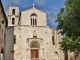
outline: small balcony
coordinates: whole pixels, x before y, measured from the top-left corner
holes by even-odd
[[[33,58],[30,60],[44,60],[46,59],[40,58]]]

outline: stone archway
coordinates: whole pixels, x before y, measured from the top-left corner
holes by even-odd
[[[30,44],[31,54],[31,58],[39,58],[39,47],[40,47],[38,42],[35,41]]]

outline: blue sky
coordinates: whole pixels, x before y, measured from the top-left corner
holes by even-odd
[[[2,0],[3,5],[7,16],[8,14],[8,7],[11,6],[18,6],[20,10],[20,12],[27,9],[31,8],[33,3],[34,3],[36,8],[40,10],[45,11],[47,14],[47,25],[52,27],[55,28],[57,28],[55,27],[59,24],[55,22],[54,22],[57,18],[57,14],[59,13],[60,9],[60,8],[64,7],[64,4],[66,0]]]

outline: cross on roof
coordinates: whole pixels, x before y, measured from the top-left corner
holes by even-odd
[[[32,4],[33,6],[34,9],[34,5],[35,5],[34,3]]]

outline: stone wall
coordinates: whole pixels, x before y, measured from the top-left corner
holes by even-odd
[[[40,44],[40,48],[41,47],[39,51],[40,55],[39,58],[42,58],[47,60],[51,60],[55,59],[60,60],[64,60],[63,57],[64,59],[64,55],[61,57],[61,54],[64,54],[63,53],[64,52],[61,53],[61,51],[59,48],[59,43],[58,43],[61,39],[61,35],[59,34],[58,36],[58,31],[54,29],[54,30],[50,28],[47,26],[28,26],[24,25],[26,26],[18,26],[14,27],[14,35],[16,35],[16,43],[14,49],[16,49],[15,52],[14,59],[18,60],[16,59],[20,60],[24,60],[28,59],[29,60],[31,58],[30,49],[30,42],[33,41],[38,41]],[[52,35],[54,35],[55,39],[55,45],[52,44]],[[37,36],[36,40],[34,37],[33,39],[33,32],[36,31]],[[55,32],[56,33],[52,34],[53,30]],[[29,42],[27,42],[27,39],[29,39]],[[42,41],[39,40],[42,39]],[[40,43],[41,41],[43,43]],[[27,50],[28,48],[28,52]]]
[[[6,30],[6,35],[5,48],[5,60],[13,60],[14,58],[14,36],[13,38],[14,34],[14,27],[8,27]]]
[[[0,1],[0,60],[3,58],[4,51],[4,47],[5,37],[5,32],[7,25],[7,20],[3,6],[1,0]]]

